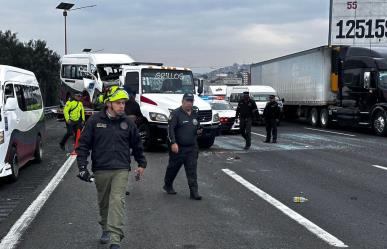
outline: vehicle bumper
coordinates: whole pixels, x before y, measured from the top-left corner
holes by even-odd
[[[221,128],[220,123],[217,124],[201,125],[203,129],[203,131],[200,137],[201,138],[211,137],[215,137],[220,135]]]
[[[168,124],[164,123],[149,123],[150,133],[151,138],[152,136],[153,141],[156,141],[161,143],[165,143],[167,139],[168,131]]]

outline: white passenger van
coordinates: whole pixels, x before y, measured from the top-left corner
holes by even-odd
[[[8,177],[14,181],[18,180],[20,167],[24,166],[28,161],[33,160],[36,162],[41,162],[43,154],[42,141],[45,129],[43,103],[40,89],[35,74],[29,71],[9,66],[0,65],[0,177]]]

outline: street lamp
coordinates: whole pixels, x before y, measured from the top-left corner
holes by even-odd
[[[65,23],[65,54],[67,54],[67,22],[66,18],[67,16],[67,11],[68,11],[75,5],[71,3],[66,3],[62,2],[55,8],[63,10],[63,14]]]
[[[65,23],[65,54],[67,54],[67,21],[66,16],[67,18],[67,12],[71,10],[71,9],[74,5],[75,4],[70,3],[66,3],[62,2],[55,8],[58,9],[63,10],[63,14]],[[73,9],[72,10],[77,10],[85,8],[95,7],[97,5],[89,5],[91,6],[86,6]]]

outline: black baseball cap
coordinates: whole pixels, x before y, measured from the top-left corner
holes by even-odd
[[[244,91],[243,94],[245,95],[249,95],[249,91]]]
[[[185,93],[183,96],[183,100],[192,101],[194,101],[194,95],[191,93]]]
[[[275,95],[269,95],[270,100],[271,99],[275,99]]]

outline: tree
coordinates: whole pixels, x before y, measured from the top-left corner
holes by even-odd
[[[25,43],[20,42],[17,38],[17,34],[8,30],[4,32],[0,31],[0,64],[13,66],[25,69],[35,73],[41,89],[45,106],[50,106],[58,104],[59,101],[58,96],[58,88],[60,80],[59,78],[60,64],[60,56],[55,52],[47,48],[46,42],[42,40],[30,40],[29,42]]]

